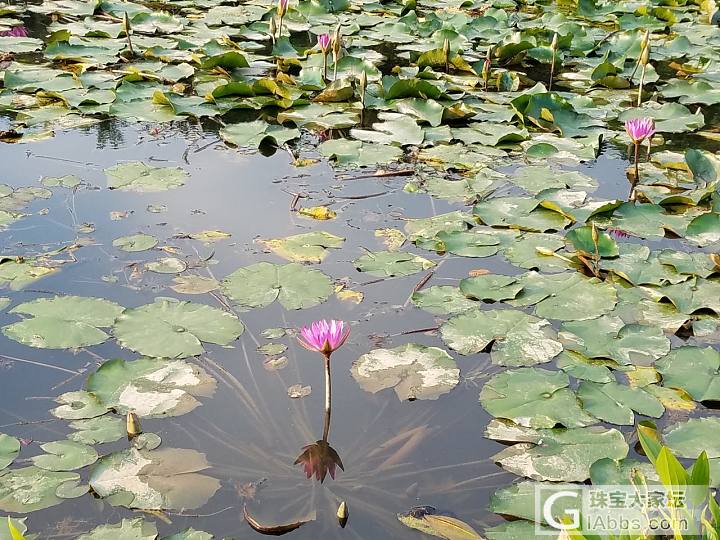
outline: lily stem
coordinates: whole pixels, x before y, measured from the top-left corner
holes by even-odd
[[[634,177],[631,184],[632,190],[631,188],[630,200],[633,201],[635,200],[635,188],[639,180],[639,143],[634,142]]]
[[[324,357],[325,379],[325,410],[323,434],[323,441],[327,442],[329,436],[331,413],[331,395],[332,387],[331,383],[330,360],[330,354],[326,354]]]

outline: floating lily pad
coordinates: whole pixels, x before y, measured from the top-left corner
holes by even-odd
[[[696,459],[703,450],[707,452],[708,458],[720,458],[720,442],[715,435],[720,428],[720,418],[714,417],[704,417],[700,418],[692,418],[686,421],[671,426],[663,433],[663,438],[667,446],[679,457]]]
[[[13,462],[19,453],[21,446],[19,441],[15,438],[5,434],[0,434],[0,470],[4,469]]]
[[[394,251],[371,252],[360,257],[354,261],[354,265],[360,272],[366,272],[371,275],[381,277],[385,277],[408,276],[433,267],[435,263],[420,256],[405,252]]]
[[[625,425],[634,425],[635,419],[634,412],[647,416],[658,418],[664,413],[665,409],[659,400],[641,388],[627,386],[613,382],[602,384],[587,381],[583,381],[576,392],[583,404],[585,410],[600,419],[614,424]]]
[[[312,232],[300,234],[277,239],[266,240],[262,240],[261,243],[281,257],[294,262],[311,262],[320,263],[328,255],[328,248],[341,248],[344,242],[344,238],[322,231],[316,231]]]
[[[227,126],[220,130],[220,136],[227,142],[240,147],[252,147],[256,148],[265,143],[273,144],[277,146],[281,146],[291,140],[300,136],[300,131],[296,129],[275,125],[269,124],[263,120],[256,120],[256,121],[233,124]]]
[[[112,331],[122,346],[145,355],[161,358],[183,358],[204,353],[202,342],[226,345],[238,338],[243,332],[244,328],[242,324],[234,315],[210,306],[181,301],[171,301],[167,299],[158,299],[154,303],[127,310],[118,318]]]
[[[596,461],[606,458],[618,460],[626,457],[629,449],[621,432],[598,426],[570,429],[546,429],[536,430],[504,423],[494,419],[486,429],[485,436],[493,440],[520,443],[509,447],[495,455],[492,459],[510,472],[536,480],[550,481],[583,482],[590,478],[590,468]]]
[[[189,175],[182,169],[178,167],[167,167],[163,168],[153,167],[141,162],[129,162],[116,165],[105,170],[108,181],[107,188],[147,193],[164,191],[182,186]]]
[[[456,316],[448,320],[441,328],[442,339],[451,348],[465,355],[479,353],[491,345],[491,358],[494,364],[512,366],[525,366],[547,362],[561,352],[563,348],[549,322],[516,310],[473,310]]]
[[[117,304],[103,299],[74,296],[57,296],[52,298],[43,298],[18,305],[10,312],[33,316],[19,322],[3,327],[3,332],[7,337],[31,347],[56,349],[84,347],[99,344],[106,340],[109,336],[99,328],[111,326],[117,317],[123,312],[123,308]]]
[[[200,276],[190,275],[188,276],[179,276],[174,278],[171,287],[174,291],[183,294],[204,294],[220,288],[220,284],[216,279]]]
[[[145,234],[137,234],[121,237],[113,240],[113,246],[124,251],[131,252],[138,252],[148,250],[153,248],[158,245],[158,240],[153,236]]]
[[[413,303],[418,307],[436,315],[460,313],[477,307],[478,303],[467,298],[458,287],[444,286],[433,286],[426,289],[422,289],[413,293],[411,298]]]
[[[237,270],[225,278],[222,283],[222,291],[241,309],[249,309],[266,306],[277,300],[287,309],[300,309],[315,306],[325,301],[333,292],[332,282],[326,275],[319,271],[294,263],[283,265],[278,265],[265,262],[261,262]]]
[[[86,387],[98,400],[103,406],[114,409],[121,413],[134,412],[140,417],[167,416],[179,416],[195,409],[201,403],[195,398],[213,395],[215,388],[215,380],[199,367],[180,360],[164,360],[144,358],[128,362],[118,359],[105,362],[88,379]]]
[[[164,257],[154,261],[152,261],[146,264],[146,268],[150,271],[163,274],[177,274],[187,270],[187,263],[184,261],[175,257]]]
[[[362,356],[354,362],[351,371],[354,378],[364,390],[374,393],[392,387],[400,400],[417,399],[436,399],[440,396],[449,392],[459,383],[459,370],[451,356],[441,349],[411,343],[392,349],[376,349]]]
[[[44,509],[60,504],[65,499],[79,497],[87,492],[88,486],[79,485],[80,477],[77,473],[48,471],[34,466],[24,468],[0,470],[0,510],[8,512],[26,513]]]
[[[205,504],[220,487],[219,480],[199,473],[209,467],[204,455],[194,450],[187,449],[167,448],[149,451],[131,448],[110,454],[101,458],[93,468],[89,480],[90,486],[97,495],[127,507],[146,510],[180,510],[195,509]]]
[[[133,519],[124,519],[119,523],[98,526],[91,531],[78,537],[77,540],[155,540],[157,537],[157,529],[154,523],[144,521],[141,517]]]
[[[468,298],[487,302],[498,302],[515,298],[518,293],[522,290],[523,286],[514,277],[489,274],[463,279],[460,283],[460,289]]]
[[[70,424],[70,428],[77,430],[67,436],[69,440],[90,445],[117,441],[126,434],[126,427],[125,423],[122,419],[110,416],[102,416],[95,418],[75,421]]]
[[[563,229],[571,221],[558,212],[541,207],[539,200],[527,197],[502,197],[481,202],[474,206],[473,212],[484,224],[495,227],[505,227],[522,230],[538,232],[558,231]]]
[[[70,471],[82,468],[95,462],[98,458],[98,454],[91,446],[70,440],[65,440],[42,444],[41,447],[46,454],[33,457],[32,460],[34,465],[42,469],[53,471]]]
[[[617,302],[617,294],[613,286],[596,278],[588,278],[577,272],[548,275],[531,272],[519,279],[524,288],[514,300],[507,302],[515,306],[526,306],[535,305],[534,314],[540,317],[570,321],[590,319],[607,313],[613,309]]]
[[[521,426],[536,428],[552,428],[559,424],[569,428],[584,427],[597,423],[596,419],[584,412],[578,399],[573,391],[569,388],[569,377],[564,373],[528,367],[505,371],[494,376],[484,385],[480,394],[480,403],[494,417],[510,420]]]
[[[697,401],[720,401],[720,352],[710,347],[705,348],[686,346],[672,350],[665,356],[656,361],[657,371],[663,375],[663,386],[684,389]]]
[[[100,403],[96,395],[83,391],[75,391],[62,394],[55,401],[62,405],[50,411],[55,417],[66,419],[89,419],[104,415],[110,408]]]
[[[590,358],[605,358],[614,360],[622,364],[632,364],[642,366],[651,365],[653,361],[667,354],[670,349],[670,342],[663,332],[661,328],[637,324],[625,324],[619,317],[608,315],[594,320],[569,322],[563,323],[559,336],[566,348],[579,352]]]

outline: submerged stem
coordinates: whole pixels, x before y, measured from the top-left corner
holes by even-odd
[[[634,141],[634,177],[631,183],[631,187],[630,200],[634,202],[635,196],[635,188],[639,180],[639,143]]]

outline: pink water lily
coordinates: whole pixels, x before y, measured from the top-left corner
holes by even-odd
[[[289,2],[289,0],[279,0],[278,3],[277,8],[277,12],[278,16],[283,17],[287,11]]]
[[[655,133],[655,126],[653,118],[643,117],[645,118],[638,118],[625,121],[625,128],[627,133],[635,144],[640,144],[647,138],[652,137]]]
[[[321,50],[325,53],[327,53],[330,47],[332,41],[330,35],[326,33],[317,36],[317,43]]]
[[[0,37],[28,37],[27,29],[23,26],[16,26],[8,30],[0,32]]]
[[[346,340],[350,332],[350,328],[346,326],[343,321],[333,320],[321,320],[313,322],[309,327],[303,327],[300,331],[299,341],[303,346],[309,350],[315,351],[328,356],[342,345]]]

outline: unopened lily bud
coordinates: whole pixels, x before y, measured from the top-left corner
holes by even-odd
[[[649,39],[650,33],[647,29],[644,33],[640,43],[641,50],[647,47],[649,43]]]
[[[443,53],[445,58],[448,58],[450,51],[450,43],[448,38],[445,38],[443,45]]]
[[[133,438],[141,434],[142,432],[141,424],[138,416],[133,412],[128,412],[126,418],[126,429],[128,438]]]
[[[594,244],[598,244],[599,237],[597,229],[595,223],[592,223],[591,233],[591,237]]]
[[[127,36],[131,33],[131,26],[128,14],[127,12],[124,13],[123,22],[123,30]]]
[[[482,71],[483,75],[483,77],[487,77],[490,72],[492,60],[491,57],[491,48],[488,48],[485,58]]]
[[[557,51],[558,47],[558,35],[559,34],[555,33],[552,40],[551,44],[551,48],[553,51]]]
[[[346,525],[349,517],[349,514],[346,502],[342,501],[339,506],[337,512],[337,516],[339,524],[343,529]]]
[[[277,12],[278,16],[282,18],[286,14],[288,7],[289,0],[279,0],[278,3],[277,8]]]
[[[649,61],[650,47],[649,42],[643,49],[641,54],[640,61],[643,66],[647,65]]]
[[[341,49],[342,41],[341,31],[341,27],[339,23],[334,32],[332,45],[333,53],[338,57]]]
[[[360,75],[359,82],[361,102],[364,107],[365,101],[365,97],[367,85],[367,73],[363,70]]]

